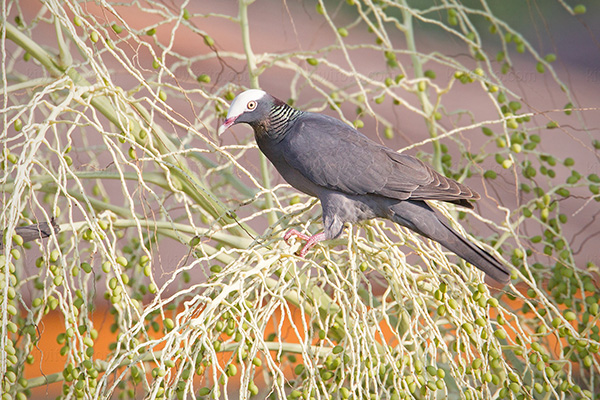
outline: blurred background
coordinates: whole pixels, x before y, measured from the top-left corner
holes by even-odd
[[[221,286],[236,281],[219,273],[256,267],[268,255],[291,251],[280,239],[287,226],[295,225],[314,233],[320,228],[320,208],[307,197],[291,190],[257,151],[250,127],[238,126],[219,138],[215,133],[236,93],[257,86],[298,108],[337,116],[384,145],[420,157],[442,172],[469,185],[482,195],[473,215],[457,208],[448,211],[471,235],[495,248],[516,268],[513,298],[524,321],[535,305],[552,310],[533,319],[547,328],[555,316],[573,308],[580,315],[586,343],[597,343],[598,318],[591,317],[585,298],[598,299],[600,144],[600,3],[592,1],[574,3],[539,1],[402,1],[398,2],[234,1],[63,2],[26,0],[4,2],[2,54],[3,99],[2,224],[10,238],[15,226],[57,218],[61,234],[23,251],[5,248],[7,260],[16,264],[17,300],[5,296],[3,302],[20,309],[13,319],[20,329],[11,340],[21,348],[15,374],[30,381],[36,397],[52,397],[70,390],[68,365],[92,359],[85,346],[95,348],[94,359],[107,361],[96,369],[105,374],[98,393],[130,393],[118,386],[123,359],[115,349],[117,336],[164,338],[165,354],[177,347],[164,335],[172,321],[183,324],[182,309],[189,311],[197,293],[218,295]],[[372,297],[383,296],[390,284],[382,265],[398,267],[389,258],[410,261],[402,279],[422,270],[454,271],[440,250],[384,222],[350,230],[348,236],[361,243],[370,241],[387,259],[373,260],[360,250],[355,261],[348,252],[348,238],[334,243],[324,258],[338,264],[367,262],[374,267],[366,279]],[[580,382],[596,382],[599,359],[594,358]],[[72,313],[78,297],[90,313]],[[319,265],[307,264],[307,274],[324,274]],[[230,387],[235,391],[249,380],[242,378]],[[543,300],[529,304],[531,292]],[[295,313],[290,326],[303,324]],[[391,250],[388,242],[408,244]],[[294,362],[278,367],[288,373]],[[267,270],[265,276],[277,276],[279,270]],[[557,359],[569,352],[562,346]],[[309,344],[317,331],[303,339]],[[83,344],[90,337],[94,346]]]

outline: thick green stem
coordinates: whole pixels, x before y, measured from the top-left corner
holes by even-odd
[[[54,373],[55,374],[46,375],[28,379],[28,387],[32,388],[50,384],[52,383],[64,381],[64,376],[62,372]],[[162,350],[151,352],[144,353],[138,360],[127,360],[120,363],[118,368],[141,362],[150,362],[162,358]],[[98,372],[102,372],[106,371],[109,365],[105,360],[95,360]]]
[[[305,348],[301,344],[293,343],[265,342],[266,349],[274,352],[281,351],[299,354],[304,354]],[[52,374],[28,379],[28,387],[33,388],[64,381],[64,376],[62,372]],[[118,368],[124,367],[142,362],[154,362],[154,360],[160,360],[162,356],[162,349],[157,351],[145,353],[140,359],[134,361],[128,360],[124,361],[119,364]],[[332,354],[333,348],[320,346],[311,346],[311,352],[318,356],[323,357]],[[234,351],[238,349],[240,345],[236,343],[224,345],[218,353],[225,353]],[[96,360],[98,368],[97,371],[102,372],[106,371],[108,367],[108,363],[102,360]]]
[[[407,48],[411,55],[411,60],[414,68],[415,78],[424,78],[423,67],[422,61],[419,57],[417,52],[414,34],[414,29],[412,23],[412,16],[410,12],[410,7],[403,1],[404,8],[402,8],[404,31]],[[431,138],[436,138],[437,134],[433,118],[433,106],[427,96],[426,88],[423,90],[417,88],[417,96],[421,104],[422,109],[427,117],[426,122],[429,134]],[[441,157],[442,159],[441,145],[438,140],[432,141],[434,151],[432,165],[437,171],[441,172],[442,168]]]
[[[58,67],[57,63],[52,56],[51,56],[39,45],[17,29],[16,27],[9,23],[4,23],[6,34],[6,38],[12,41],[20,47],[27,51],[32,56],[40,62],[48,71],[52,75],[56,77],[62,75],[63,71]]]
[[[258,78],[259,74],[257,70],[255,56],[252,50],[251,46],[248,15],[247,8],[255,0],[239,0],[239,20],[241,28],[242,38],[244,48],[247,62],[250,81],[250,86],[255,89],[260,89]],[[271,178],[267,158],[260,152],[260,165],[262,177],[262,184],[267,189],[271,189]],[[270,210],[267,214],[268,221],[270,226],[276,224],[278,219],[274,210],[273,212],[274,204],[272,193],[266,193],[266,207]]]
[[[246,57],[246,60],[248,64],[249,77],[250,81],[250,87],[257,89],[259,88],[258,76],[255,57],[251,47],[249,28],[249,22],[247,10],[248,6],[253,3],[253,0],[239,0],[239,20],[241,28],[242,40]]]

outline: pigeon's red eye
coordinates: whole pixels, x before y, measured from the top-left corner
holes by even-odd
[[[252,110],[255,109],[257,104],[256,101],[252,100],[247,103],[247,108],[248,110]]]

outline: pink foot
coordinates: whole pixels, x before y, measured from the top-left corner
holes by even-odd
[[[304,234],[300,232],[295,229],[291,229],[285,233],[283,238],[285,242],[289,244],[289,240],[292,236],[296,236],[302,240],[307,241],[311,238],[309,236]]]
[[[294,229],[290,229],[284,236],[284,240],[285,240],[287,244],[289,240],[293,235],[301,239],[307,241],[303,248],[298,251],[297,253],[300,257],[304,257],[309,250],[320,241],[325,240],[325,233],[323,232],[310,236],[304,234]]]

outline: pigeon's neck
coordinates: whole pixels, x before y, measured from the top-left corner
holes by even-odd
[[[272,107],[269,116],[269,123],[267,127],[267,133],[272,138],[281,137],[285,136],[293,123],[303,112],[293,108],[284,102],[280,101],[275,101]]]

